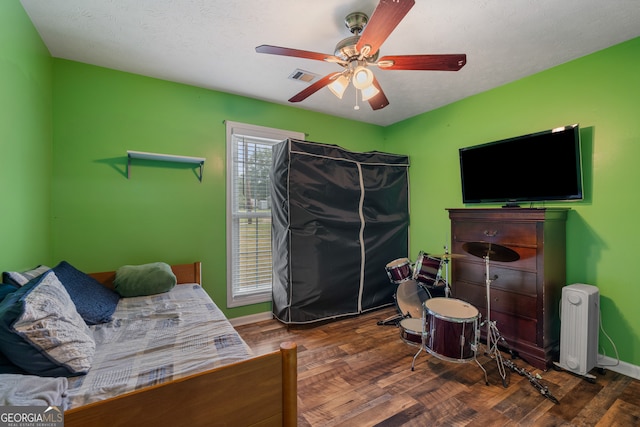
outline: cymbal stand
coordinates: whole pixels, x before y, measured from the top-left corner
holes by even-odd
[[[488,356],[495,359],[497,363],[499,373],[501,377],[503,385],[506,388],[509,384],[506,371],[505,366],[522,376],[526,377],[532,386],[537,390],[546,398],[557,404],[560,403],[551,393],[548,387],[539,382],[541,378],[539,375],[534,375],[522,368],[518,367],[515,363],[510,360],[504,360],[501,353],[498,348],[499,341],[511,352],[506,340],[502,337],[494,321],[490,321],[490,286],[491,280],[489,277],[489,258],[487,255],[485,258],[486,267],[487,297],[487,320],[483,323],[487,322],[487,342]]]
[[[486,287],[486,295],[487,307],[486,320],[481,323],[486,324],[487,328],[486,340],[487,354],[490,358],[495,359],[497,364],[499,374],[501,378],[504,387],[508,387],[507,374],[504,365],[504,361],[501,353],[498,347],[498,341],[503,340],[494,321],[491,321],[491,309],[490,305],[491,299],[490,294],[491,280],[489,271],[490,259],[488,254],[483,257],[485,261]]]
[[[441,260],[441,264],[444,263],[445,267],[445,297],[449,299],[451,291],[449,283],[449,264],[451,257],[447,255],[449,255],[448,247],[445,245],[444,247],[445,255]]]

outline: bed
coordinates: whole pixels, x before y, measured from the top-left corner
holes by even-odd
[[[297,349],[293,342],[282,343],[278,351],[254,357],[250,350],[201,287],[200,262],[170,266],[179,284],[169,291],[154,295],[120,299],[112,322],[91,326],[97,346],[91,369],[84,375],[68,378],[69,407],[64,414],[64,426],[165,426],[187,425],[192,426],[295,426],[297,422]],[[89,274],[106,288],[114,289],[115,271]],[[169,364],[157,362],[157,348],[162,349],[162,357],[172,357]],[[174,337],[173,323],[185,324],[186,330]],[[188,322],[201,315],[208,316],[206,325]],[[129,359],[128,351],[133,347],[129,342],[135,342],[136,359]],[[121,370],[105,370],[116,359]],[[123,380],[123,371],[132,371],[134,375]],[[170,340],[179,344],[175,350],[163,350],[172,347]],[[204,313],[199,315],[198,306],[205,306]],[[124,336],[132,341],[121,342]],[[172,309],[180,307],[176,314]]]

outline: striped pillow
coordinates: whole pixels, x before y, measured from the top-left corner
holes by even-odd
[[[13,364],[34,375],[64,377],[86,374],[89,370],[95,353],[94,335],[77,312],[75,306],[66,290],[53,271],[49,271],[6,297],[0,304],[0,350]]]
[[[22,286],[26,284],[31,280],[35,278],[40,276],[50,269],[50,267],[44,265],[40,265],[36,267],[36,268],[22,272],[3,272],[3,282],[11,284],[18,286]]]

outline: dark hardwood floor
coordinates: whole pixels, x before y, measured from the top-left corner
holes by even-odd
[[[606,370],[602,376],[597,369],[592,372],[597,378],[593,384],[566,372],[554,370],[539,371],[519,359],[514,361],[518,367],[542,377],[541,381],[559,401],[559,405],[543,397],[527,378],[509,370],[508,387],[503,386],[495,361],[479,354],[478,359],[487,371],[490,384],[485,386],[483,371],[474,363],[451,363],[424,352],[417,358],[415,371],[411,371],[412,359],[418,348],[401,341],[399,328],[392,326],[378,326],[376,322],[395,314],[395,306],[357,316],[315,325],[287,326],[273,320],[235,327],[257,355],[276,350],[282,341],[295,341],[298,346],[298,426],[586,426],[640,426],[640,381]]]

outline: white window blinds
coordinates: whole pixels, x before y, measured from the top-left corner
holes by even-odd
[[[272,273],[270,184],[269,177],[272,161],[272,146],[290,137],[300,139],[304,139],[302,134],[242,124],[227,122],[227,303],[229,307],[251,304],[271,300]]]

